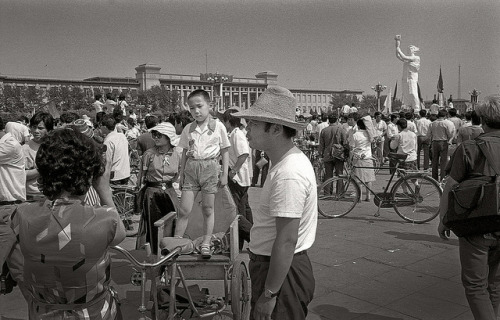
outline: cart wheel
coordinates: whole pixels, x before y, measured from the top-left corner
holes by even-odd
[[[250,303],[251,293],[248,273],[247,268],[244,262],[236,260],[233,264],[232,274],[231,279],[231,308],[233,315],[233,320],[248,320],[250,315],[250,310],[251,306]]]

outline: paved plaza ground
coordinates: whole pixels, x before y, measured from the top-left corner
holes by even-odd
[[[416,225],[405,222],[391,209],[382,209],[380,217],[374,218],[376,208],[373,203],[362,202],[350,213],[345,217],[337,219],[319,219],[317,239],[313,247],[308,251],[313,265],[316,282],[316,290],[314,299],[309,307],[308,320],[330,319],[341,320],[355,319],[360,320],[466,320],[473,319],[465,298],[460,280],[460,268],[458,256],[458,240],[454,237],[448,241],[442,241],[437,234],[438,219],[425,224]],[[136,311],[139,299],[138,287],[131,286],[128,282],[131,269],[120,256],[114,254],[112,275],[114,280],[113,286],[117,288],[121,296],[125,319],[137,319],[139,315]],[[27,319],[26,304],[16,288],[15,293],[5,296],[0,296],[0,320]],[[250,188],[250,202],[254,207],[257,203],[261,188]],[[376,185],[384,185],[389,176],[382,171],[377,177]],[[128,238],[122,245],[129,249],[133,249],[133,238]],[[229,312],[215,318],[231,318]]]

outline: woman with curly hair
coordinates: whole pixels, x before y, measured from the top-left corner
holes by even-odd
[[[104,164],[103,150],[88,137],[70,128],[53,130],[42,141],[36,157],[36,163],[39,174],[39,187],[47,198],[46,202],[27,203],[20,205],[13,214],[11,227],[17,238],[10,259],[13,273],[28,303],[30,319],[86,319],[95,320],[121,319],[119,308],[109,289],[111,261],[108,252],[109,247],[120,243],[125,237],[124,227],[113,204],[109,181],[109,167]],[[99,195],[102,206],[90,206],[84,204],[84,196],[92,184]]]
[[[152,247],[152,251],[156,254],[157,248],[157,231],[153,224],[170,212],[177,211],[178,203],[177,195],[172,184],[177,178],[180,161],[180,156],[179,152],[174,150],[179,140],[173,125],[167,122],[163,122],[150,129],[153,139],[155,143],[155,147],[149,149],[143,154],[142,161],[142,166],[139,172],[138,179],[139,185],[144,185],[140,192],[139,201],[142,208],[142,214],[139,227],[136,249],[140,249],[145,243],[150,243]]]

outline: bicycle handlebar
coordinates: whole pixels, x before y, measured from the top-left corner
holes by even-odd
[[[119,246],[112,246],[111,249],[118,251],[124,255],[125,255],[128,260],[135,266],[139,268],[154,268],[162,265],[169,260],[171,260],[177,256],[181,254],[180,253],[182,249],[180,246],[172,250],[168,255],[164,257],[160,260],[154,263],[150,263],[146,262],[142,263],[135,259],[129,251]]]

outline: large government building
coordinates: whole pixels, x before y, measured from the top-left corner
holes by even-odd
[[[180,96],[180,103],[185,104],[187,96],[192,90],[203,89],[210,92],[219,110],[234,106],[245,109],[249,107],[266,88],[271,85],[279,85],[278,74],[268,71],[258,73],[254,78],[237,77],[232,75],[212,74],[189,75],[161,73],[161,68],[157,65],[148,63],[137,66],[135,78],[101,77],[96,77],[80,80],[49,79],[9,76],[0,75],[0,88],[6,86],[34,86],[41,90],[47,90],[53,86],[67,86],[80,87],[88,96],[92,96],[96,91],[103,93],[111,92],[118,94],[124,91],[132,95],[136,94],[141,90],[145,90],[155,86],[160,86],[172,91],[177,91]],[[298,89],[290,89],[297,100],[300,113],[331,111],[330,102],[332,95],[344,95],[362,97],[363,90],[344,90],[340,91],[330,90]]]

